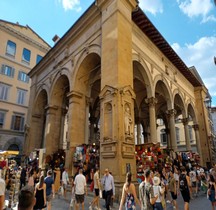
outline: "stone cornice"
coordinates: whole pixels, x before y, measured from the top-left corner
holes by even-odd
[[[100,12],[97,7],[93,3],[87,10],[72,26],[56,44],[44,57],[39,64],[34,67],[29,74],[31,78],[38,70],[41,70],[52,63],[53,61],[53,57],[56,57],[65,50],[65,46],[69,46],[73,41],[81,37],[81,34],[88,28],[83,26],[88,26],[97,18],[101,16]],[[72,54],[68,54],[68,58],[70,55]]]
[[[32,39],[29,37],[7,25],[3,24],[0,21],[0,25],[1,29],[5,30],[8,33],[13,34],[11,35],[18,37],[16,38],[22,39],[26,42],[27,41],[35,45],[40,48],[44,51],[47,52],[50,48],[51,47],[46,47],[41,44],[33,39]]]

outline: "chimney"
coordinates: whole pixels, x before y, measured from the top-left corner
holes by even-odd
[[[57,35],[55,35],[52,39],[55,44],[60,40],[60,37]]]

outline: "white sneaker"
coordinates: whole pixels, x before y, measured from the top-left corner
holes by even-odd
[[[89,205],[89,210],[93,210],[91,205],[90,207]]]

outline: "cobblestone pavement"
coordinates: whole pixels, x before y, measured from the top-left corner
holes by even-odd
[[[209,200],[207,200],[206,195],[202,194],[201,193],[198,197],[191,200],[190,205],[190,210],[211,210],[211,204]],[[53,201],[52,206],[52,210],[70,209],[69,207],[70,203],[69,198],[69,192],[68,195],[67,199],[65,199],[61,197],[60,198],[56,197]],[[85,197],[85,210],[89,210],[89,202],[93,199],[93,195],[91,192],[89,195]],[[181,196],[180,194],[178,200],[179,210],[184,210],[184,204]],[[100,205],[102,210],[105,210],[104,206],[104,201],[102,198],[100,201]],[[114,202],[113,210],[118,210],[119,208],[119,207],[118,203]],[[171,204],[167,204],[167,210],[173,210],[173,208]],[[140,210],[139,206],[136,210]]]
[[[207,199],[205,194],[201,193],[198,197],[191,200],[190,205],[190,210],[211,210],[211,204],[209,200]],[[71,210],[74,208],[70,208],[70,192],[67,193],[67,197],[66,199],[61,196],[56,196],[54,200],[52,202],[52,210]],[[93,194],[91,191],[85,198],[85,210],[89,210],[89,204],[92,200],[93,198]],[[179,195],[178,198],[178,202],[179,210],[184,210],[184,204],[181,195]],[[105,210],[104,204],[104,200],[102,199],[100,199],[100,204],[101,210]],[[119,204],[116,202],[115,201],[112,210],[118,210],[119,208]],[[167,204],[167,210],[173,210],[173,208],[171,204]],[[16,206],[13,210],[17,210]],[[138,208],[137,206],[137,210],[140,210],[139,206]],[[81,206],[80,209],[81,210]]]

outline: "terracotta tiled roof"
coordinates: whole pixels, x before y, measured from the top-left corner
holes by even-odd
[[[136,24],[158,48],[173,64],[187,79],[194,87],[201,86],[203,85],[200,82],[189,69],[186,65],[182,60],[172,48],[160,33],[148,18],[140,8],[137,9],[137,10],[132,13],[132,18],[133,20]]]

